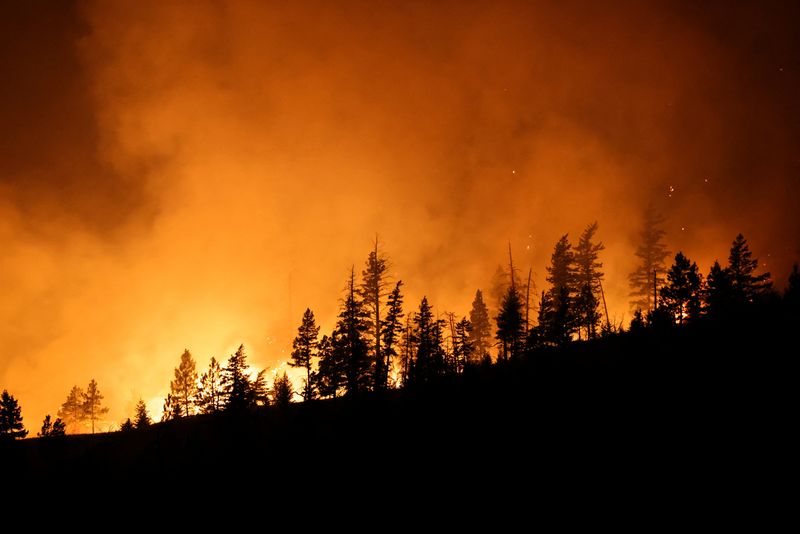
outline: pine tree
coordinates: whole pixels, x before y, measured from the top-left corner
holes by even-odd
[[[548,292],[542,291],[537,316],[537,324],[530,332],[526,341],[526,350],[530,352],[542,346],[551,344],[551,337],[549,329],[553,319],[553,304]]]
[[[629,283],[631,291],[630,296],[638,298],[630,302],[634,309],[639,308],[648,312],[652,311],[656,303],[652,300],[654,293],[654,272],[656,285],[660,285],[663,281],[663,274],[665,270],[664,260],[670,255],[663,241],[665,233],[662,227],[664,221],[663,217],[656,212],[653,206],[648,206],[644,215],[644,223],[639,236],[639,244],[636,250],[635,254],[639,260],[639,265],[629,276]]]
[[[194,414],[198,391],[198,375],[196,369],[196,365],[188,349],[185,349],[181,357],[179,367],[174,370],[174,380],[171,381],[170,386],[173,402],[178,408],[176,412],[179,416],[186,417]]]
[[[306,370],[306,377],[304,386],[302,392],[302,396],[305,402],[315,399],[316,388],[312,378],[312,373],[313,359],[316,355],[318,340],[319,327],[316,324],[313,312],[307,308],[303,316],[301,325],[298,329],[298,333],[293,342],[293,348],[289,365],[293,367],[302,368]]]
[[[83,395],[83,399],[82,408],[85,419],[91,422],[92,433],[95,434],[95,423],[99,420],[102,415],[106,414],[109,410],[107,407],[102,407],[102,401],[104,397],[99,390],[96,382],[93,378],[89,384],[86,391]]]
[[[398,281],[389,295],[387,302],[387,311],[383,325],[382,336],[383,346],[382,351],[385,361],[384,368],[386,371],[386,379],[381,378],[382,382],[381,387],[388,387],[388,373],[392,370],[393,362],[393,358],[397,356],[397,351],[396,347],[402,334],[403,328],[402,319],[404,315],[402,310],[403,298],[400,289],[402,285],[402,281]]]
[[[587,227],[581,235],[575,250],[574,255],[576,269],[575,310],[579,336],[582,328],[588,340],[596,337],[598,325],[600,321],[600,315],[598,311],[599,301],[597,297],[600,290],[600,284],[603,278],[602,263],[598,260],[599,254],[605,247],[602,242],[594,243],[594,237],[598,228],[598,223],[594,222]]]
[[[478,363],[484,356],[488,355],[489,351],[491,334],[488,309],[483,299],[482,291],[479,288],[472,303],[472,308],[470,312],[469,320],[472,326],[470,334],[470,343],[474,347],[472,363]]]
[[[83,430],[86,419],[86,415],[83,408],[84,396],[83,390],[77,386],[73,386],[69,393],[67,398],[58,411],[57,416],[65,423],[67,430],[74,433]]]
[[[370,364],[368,352],[368,345],[365,338],[368,326],[367,321],[367,316],[362,303],[357,294],[355,284],[355,272],[352,268],[346,288],[346,295],[343,301],[336,328],[336,334],[333,349],[338,352],[334,360],[342,362],[344,373],[346,390],[348,394],[357,394],[368,389],[372,381],[370,375]]]
[[[151,425],[152,421],[147,411],[146,405],[141,398],[136,405],[135,412],[134,425],[136,429],[142,429]]]
[[[326,398],[329,397],[336,398],[343,387],[345,382],[344,371],[344,363],[338,359],[344,352],[341,350],[334,350],[334,346],[338,344],[336,333],[335,331],[331,336],[324,335],[321,339],[317,347],[319,358],[318,383],[318,390],[321,396]]]
[[[732,283],[729,271],[721,267],[718,261],[715,261],[711,268],[706,280],[705,305],[706,313],[711,317],[717,318],[725,316],[729,313],[733,304],[733,298]]]
[[[542,316],[547,324],[541,325],[547,334],[546,341],[560,345],[570,340],[576,328],[576,324],[572,291],[575,286],[576,277],[573,252],[566,233],[559,240],[556,244],[551,259],[551,265],[547,267],[548,275],[546,279],[551,285],[548,291],[548,304],[550,309]]]
[[[732,244],[727,268],[730,280],[734,305],[739,306],[752,303],[760,296],[771,289],[770,273],[766,272],[759,275],[753,275],[758,266],[758,260],[753,257],[746,240],[742,234],[738,234]]]
[[[269,405],[269,395],[268,388],[266,384],[266,369],[260,371],[252,382],[252,389],[253,401],[256,406],[265,406]],[[316,380],[312,373],[312,382]]]
[[[667,273],[667,284],[660,291],[660,304],[676,323],[682,324],[688,320],[695,320],[699,317],[701,309],[702,285],[702,276],[698,271],[697,265],[686,258],[682,253],[678,252],[675,257],[675,262]]]
[[[130,418],[128,418],[121,424],[120,428],[120,432],[129,432],[134,430],[135,429],[133,423]]]
[[[219,362],[213,357],[212,357],[207,371],[201,376],[198,390],[197,401],[197,406],[201,413],[206,414],[219,412],[223,407],[222,376],[222,371]]]
[[[235,354],[230,356],[226,365],[221,374],[221,387],[223,395],[225,409],[231,411],[243,410],[255,406],[255,397],[251,381],[249,376],[247,363],[243,345],[240,345]]]
[[[453,350],[458,372],[462,371],[474,362],[474,355],[475,349],[471,341],[472,324],[465,316],[455,325],[455,334],[453,342]]]
[[[273,385],[273,401],[276,406],[283,408],[287,407],[290,403],[294,393],[292,384],[286,372],[281,376],[276,375]]]
[[[520,295],[516,288],[515,284],[510,285],[502,302],[500,311],[496,319],[497,328],[496,337],[500,344],[498,356],[498,360],[505,360],[519,356],[523,348],[523,342],[525,335],[524,328],[523,305]]]
[[[49,414],[44,417],[42,427],[38,435],[40,437],[47,438],[64,436],[66,432],[66,427],[62,420],[58,417],[54,422]]]
[[[0,440],[7,439],[20,439],[26,437],[28,433],[24,428],[20,407],[17,400],[4,389],[0,396]]]
[[[413,382],[426,382],[444,373],[445,368],[444,355],[441,343],[442,339],[441,332],[443,321],[434,319],[431,307],[428,302],[427,297],[423,297],[418,311],[413,318],[414,326],[414,335],[416,347],[416,354],[410,374]]]
[[[388,260],[379,253],[377,236],[374,244],[374,250],[370,252],[366,264],[366,268],[362,273],[362,282],[359,291],[363,308],[366,313],[365,321],[365,328],[370,340],[369,347],[371,353],[373,384],[374,389],[383,389],[387,384],[388,370],[382,350],[382,339],[383,321],[381,311],[381,300],[388,295],[386,294],[388,271]]]

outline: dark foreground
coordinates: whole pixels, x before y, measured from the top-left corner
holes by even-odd
[[[5,443],[1,450],[5,475],[36,484],[88,480],[104,484],[149,484],[200,488],[253,481],[277,491],[331,494],[357,483],[359,488],[414,487],[414,496],[456,494],[470,501],[511,493],[546,490],[550,496],[584,491],[608,498],[622,487],[627,495],[680,488],[674,496],[694,503],[724,495],[734,498],[774,489],[773,478],[787,472],[785,459],[796,418],[794,396],[797,317],[751,317],[733,323],[627,334],[540,352],[525,360],[482,368],[417,389],[264,409],[253,413],[201,416],[159,424],[142,431]]]

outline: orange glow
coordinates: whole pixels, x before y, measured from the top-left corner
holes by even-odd
[[[55,414],[73,384],[83,387],[95,377],[110,409],[108,425],[121,423],[142,397],[156,420],[182,350],[189,348],[201,373],[212,356],[223,362],[243,342],[253,369],[272,368],[286,360],[304,308],[311,307],[326,334],[333,326],[344,281],[353,263],[359,273],[377,231],[391,261],[393,274],[404,281],[406,313],[426,294],[437,311],[467,315],[476,288],[487,290],[497,265],[504,263],[509,239],[521,271],[532,267],[537,288],[545,288],[545,267],[558,236],[569,231],[573,244],[586,224],[598,219],[606,276],[604,288],[612,321],[629,320],[627,274],[634,265],[633,241],[643,205],[651,200],[667,217],[667,241],[672,252],[682,250],[706,273],[714,258],[724,260],[732,237],[743,231],[758,257],[769,258],[780,283],[800,250],[788,236],[799,235],[796,193],[786,176],[794,168],[795,131],[764,134],[767,123],[796,124],[781,117],[783,102],[761,87],[739,86],[742,55],[693,14],[631,3],[608,9],[588,3],[486,2],[411,4],[304,2],[277,7],[271,2],[235,2],[87,2],[77,15],[85,26],[71,42],[96,137],[88,141],[94,164],[74,160],[68,134],[47,133],[55,164],[19,171],[19,184],[0,183],[0,347],[0,384],[20,399],[27,429],[37,430],[45,413]],[[744,98],[759,99],[759,113],[740,110]],[[797,74],[781,71],[778,83],[797,85]],[[103,190],[97,168],[113,177]],[[298,388],[303,378],[292,370],[291,379]]]

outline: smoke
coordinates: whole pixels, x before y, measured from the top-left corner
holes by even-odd
[[[28,426],[34,429],[45,413],[54,413],[72,385],[97,379],[115,422],[129,416],[139,396],[156,408],[184,348],[190,348],[202,369],[212,355],[222,360],[243,342],[255,367],[272,367],[282,360],[305,307],[311,307],[328,331],[350,266],[360,270],[377,233],[396,277],[404,279],[409,311],[425,293],[438,310],[466,315],[476,288],[487,290],[510,240],[519,270],[531,269],[540,288],[553,244],[566,231],[574,239],[593,220],[599,221],[611,314],[619,320],[628,316],[627,275],[633,265],[633,241],[643,208],[652,201],[667,218],[667,238],[672,251],[682,250],[706,271],[713,258],[725,259],[730,241],[741,230],[776,274],[785,273],[798,255],[797,191],[798,87],[798,44],[781,10],[759,19],[756,7],[734,9],[628,4],[445,3],[400,5],[375,3],[154,2],[147,5],[90,1],[69,12],[70,27],[55,33],[42,58],[60,46],[65,72],[46,64],[29,76],[41,90],[22,107],[26,117],[42,103],[72,112],[25,125],[29,152],[0,182],[0,278],[7,294],[0,304],[0,383],[21,399]],[[3,97],[8,110],[17,109],[21,90]],[[55,19],[37,29],[62,28]]]

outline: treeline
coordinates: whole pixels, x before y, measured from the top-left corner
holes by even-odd
[[[574,248],[566,234],[556,242],[547,269],[548,288],[533,298],[530,270],[524,284],[513,262],[510,247],[506,278],[492,327],[489,310],[481,290],[477,290],[468,316],[457,317],[454,313],[436,314],[426,296],[410,314],[404,311],[403,281],[395,278],[377,240],[359,276],[353,266],[345,284],[335,328],[321,336],[313,311],[306,308],[293,342],[289,365],[302,371],[303,380],[297,392],[304,402],[427,384],[445,376],[468,372],[472,368],[492,365],[491,349],[496,349],[496,362],[535,357],[538,350],[563,346],[577,341],[626,334],[623,324],[612,324],[605,306],[603,264],[599,257],[605,247],[597,238],[598,223],[587,225]],[[652,328],[676,328],[705,321],[723,321],[761,305],[783,306],[796,313],[800,307],[800,275],[795,264],[783,297],[773,291],[769,273],[757,273],[758,263],[741,233],[733,240],[725,267],[716,261],[704,278],[696,264],[679,251],[668,268],[664,263],[669,254],[663,240],[662,219],[650,208],[645,215],[636,252],[638,266],[629,276],[634,315],[628,330],[636,333]],[[243,411],[271,405],[286,406],[296,393],[287,373],[277,375],[268,387],[265,370],[251,375],[243,345],[222,365],[212,357],[207,369],[200,374],[189,350],[183,351],[164,403],[162,421],[227,411]],[[46,416],[40,436],[55,436],[92,426],[108,411],[94,379],[85,390],[73,386],[54,423]],[[19,405],[5,390],[0,401],[0,434],[16,438],[25,437]],[[120,425],[124,432],[152,424],[144,402],[139,400],[134,417]]]

